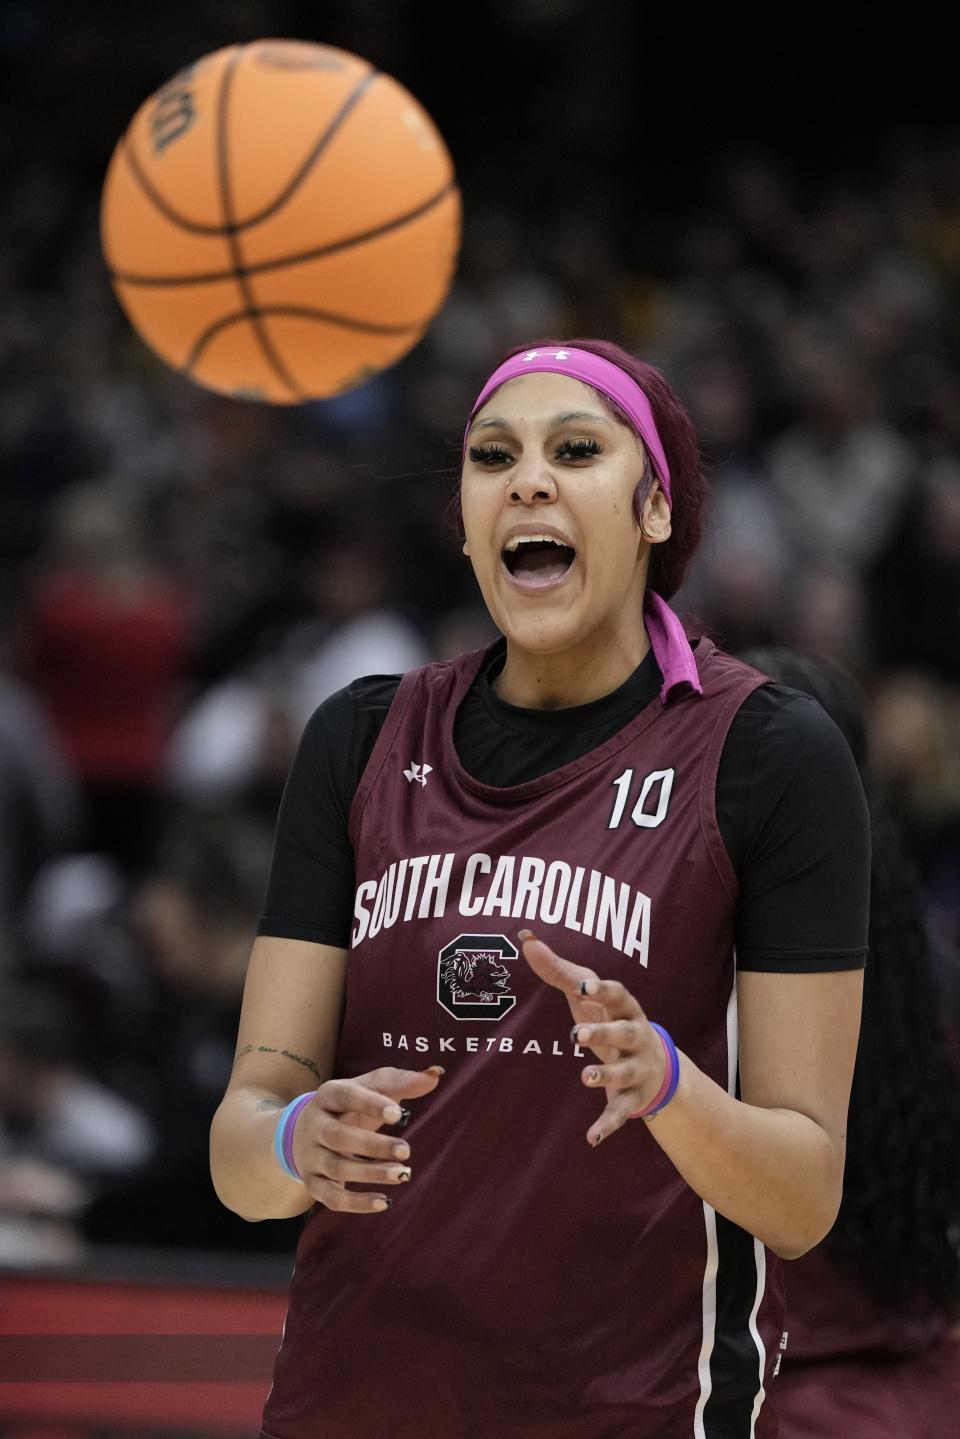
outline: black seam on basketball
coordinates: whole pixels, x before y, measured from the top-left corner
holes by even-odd
[[[379,73],[373,69],[361,79],[347,98],[303,165],[283,192],[263,210],[248,218],[234,224],[234,233],[253,227],[271,216],[284,205],[303,182],[351,111]],[[170,222],[191,233],[214,237],[227,235],[224,225],[210,225],[191,220],[177,211],[154,186],[142,167],[128,132],[121,139],[122,152],[135,181],[150,201]]]
[[[304,181],[350,113],[379,73],[372,69],[361,80],[348,97],[303,165],[299,173],[291,180],[286,189],[266,209],[236,224],[236,231],[242,231],[259,224],[271,216],[287,202]]]
[[[191,221],[177,212],[154,187],[142,169],[129,135],[125,134],[121,139],[122,152],[134,181],[161,214],[172,223],[189,232],[213,236],[223,237],[225,232],[221,226],[208,226]]]
[[[193,221],[182,215],[172,206],[154,186],[142,168],[128,129],[121,139],[121,150],[134,180],[154,206],[172,223],[189,232],[213,236],[224,236],[223,226],[216,225],[212,226]],[[221,86],[224,79],[221,75]]]
[[[276,376],[296,399],[306,399],[304,391],[294,382],[263,325],[249,281],[234,223],[228,159],[228,136],[229,102],[232,79],[242,54],[242,50],[235,54],[224,68],[217,100],[218,121],[217,158],[222,217],[234,267],[233,271],[252,331],[264,357]]]
[[[330,244],[284,257],[247,264],[244,268],[245,275],[253,275],[320,258],[376,239],[421,217],[437,206],[451,193],[457,191],[456,178],[450,178],[440,191],[418,207],[375,228]],[[218,282],[234,278],[235,270],[231,270],[174,276],[149,276],[110,271],[112,281],[143,287],[157,287]]]
[[[259,308],[261,315],[293,316],[317,321],[365,333],[400,336],[423,333],[430,321],[400,326],[384,326],[355,321],[350,318],[304,307],[278,305]],[[233,314],[221,317],[215,321],[200,335],[183,367],[183,372],[189,374],[201,356],[208,343],[221,331],[236,323],[249,318],[247,310],[243,309]]]

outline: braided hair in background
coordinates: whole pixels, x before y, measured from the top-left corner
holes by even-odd
[[[739,657],[773,679],[812,696],[821,704],[847,739],[861,773],[872,815],[871,903],[862,1024],[850,1104],[844,1194],[837,1221],[824,1245],[831,1262],[883,1308],[960,1315],[960,958],[935,944],[926,922],[923,892],[895,822],[877,812],[870,775],[864,695],[856,681],[833,663],[783,648],[771,647],[746,650]]]

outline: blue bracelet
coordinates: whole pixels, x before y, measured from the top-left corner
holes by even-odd
[[[296,1181],[302,1182],[302,1177],[293,1164],[291,1143],[292,1133],[288,1134],[292,1129],[301,1110],[317,1091],[309,1091],[293,1099],[283,1110],[279,1116],[275,1127],[273,1146],[276,1159],[283,1172]]]
[[[663,1110],[673,1097],[678,1085],[680,1073],[680,1065],[678,1052],[671,1036],[661,1025],[651,1022],[651,1026],[660,1036],[665,1046],[672,1071],[669,1083],[665,1092],[655,1107],[643,1113],[642,1118],[648,1118]]]

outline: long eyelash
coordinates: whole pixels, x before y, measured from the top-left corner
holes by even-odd
[[[597,439],[586,437],[579,437],[562,440],[557,447],[555,454],[558,459],[580,460],[602,453],[602,446]],[[476,464],[492,466],[507,463],[513,459],[512,453],[501,444],[494,442],[489,442],[482,445],[469,447],[468,453],[470,461]]]
[[[503,446],[492,442],[479,446],[471,446],[468,451],[469,458],[473,463],[490,465],[505,463],[512,459],[512,454]]]
[[[558,445],[556,453],[558,458],[582,459],[602,453],[602,446],[598,440],[592,438],[582,437],[563,441]]]

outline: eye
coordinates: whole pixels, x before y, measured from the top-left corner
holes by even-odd
[[[602,453],[602,446],[598,440],[588,437],[578,437],[564,440],[560,442],[555,453],[557,459],[578,460],[583,460]]]
[[[468,453],[471,462],[479,465],[490,466],[508,463],[513,459],[513,455],[503,445],[493,442],[489,442],[478,446],[470,446]]]

